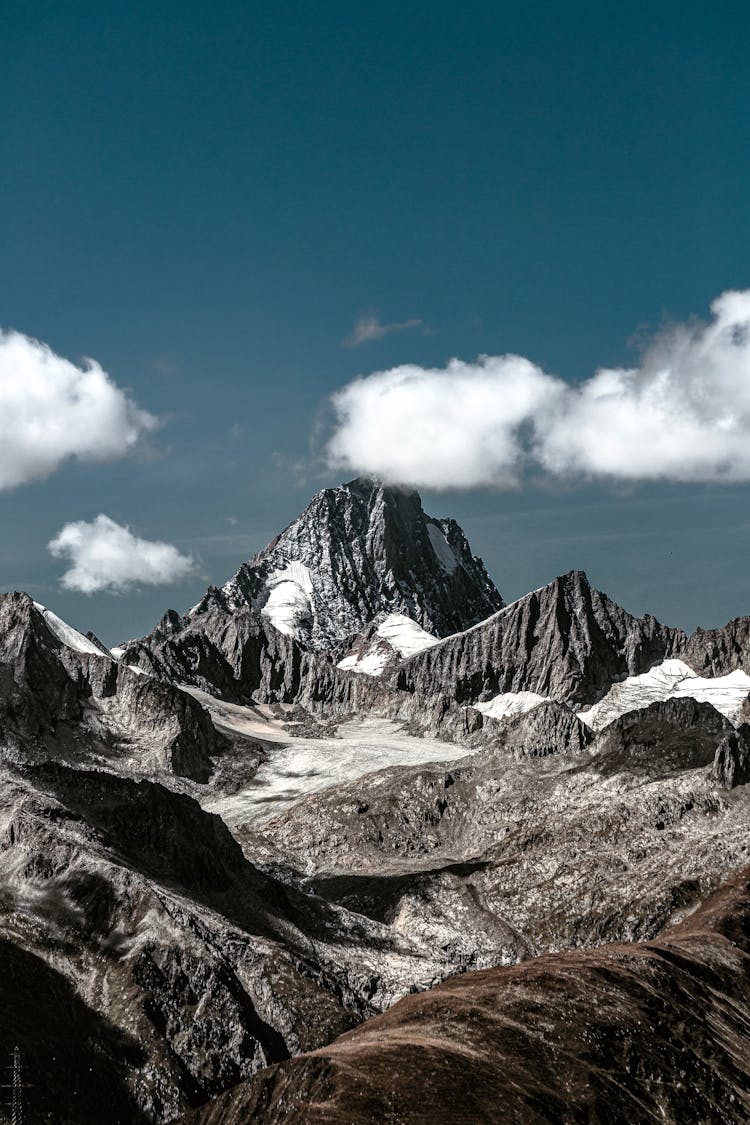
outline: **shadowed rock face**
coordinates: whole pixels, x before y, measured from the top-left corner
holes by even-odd
[[[184,1119],[196,1125],[237,1125],[241,1122],[358,1125],[375,1121],[552,1123],[597,1121],[623,1125],[669,1121],[683,1125],[743,1121],[750,1117],[750,892],[746,872],[685,921],[653,942],[550,954],[511,967],[468,974],[449,981],[424,994],[409,997],[326,1048],[275,1066]]]
[[[202,810],[195,800],[154,783],[49,762],[16,770],[0,767],[0,966],[38,964],[39,987],[51,987],[65,1002],[57,1013],[40,998],[37,1023],[17,1024],[22,1048],[60,1081],[52,1051],[65,1021],[71,1036],[80,1038],[81,1057],[98,1068],[75,1112],[45,1119],[99,1123],[103,1120],[102,1084],[113,1082],[112,1121],[165,1121],[275,1061],[323,1044],[407,992],[417,980],[425,988],[453,969],[447,958],[430,954],[381,923],[357,916],[276,880],[249,861],[221,819]]]
[[[736,786],[747,784],[750,780],[750,750],[745,739],[741,733],[732,731],[726,734],[716,749],[711,775],[712,779],[716,785],[724,789],[732,789]],[[747,726],[743,726],[743,731],[748,732]]]
[[[600,732],[595,742],[596,762],[602,773],[634,772],[650,779],[710,765],[719,747],[733,732],[732,724],[709,704],[698,702],[689,697],[654,703],[645,708],[630,712],[616,719]]]
[[[25,593],[0,595],[0,744],[24,757],[80,760],[92,755],[109,758],[135,770],[163,771],[205,783],[212,769],[211,756],[224,750],[225,742],[199,704],[167,681],[140,675],[108,656],[77,651],[65,645],[49,628],[43,616]]]

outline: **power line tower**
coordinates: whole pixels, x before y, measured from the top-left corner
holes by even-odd
[[[12,1106],[11,1125],[23,1125],[23,1088],[21,1076],[21,1056],[20,1049],[17,1045],[13,1050],[12,1077]]]
[[[11,1109],[10,1125],[24,1125],[24,1115],[23,1092],[25,1088],[25,1084],[22,1079],[22,1066],[20,1049],[17,1045],[11,1054],[11,1062],[8,1068],[11,1072],[11,1082],[4,1084],[4,1088],[11,1091],[10,1109]]]

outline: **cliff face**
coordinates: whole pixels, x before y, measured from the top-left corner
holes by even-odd
[[[206,782],[211,770],[211,757],[225,749],[225,740],[216,732],[207,714],[194,700],[167,681],[144,676],[114,660],[95,644],[85,647],[85,639],[71,631],[73,648],[52,631],[44,612],[24,593],[0,595],[0,737],[6,749],[12,748],[25,759],[64,758],[75,761],[93,757],[106,758],[136,771],[165,772]]]
[[[441,691],[458,701],[482,701],[502,692],[530,691],[572,704],[595,700],[615,679],[640,673],[684,643],[683,632],[663,626],[652,617],[635,618],[605,595],[591,587],[583,571],[572,571],[502,609],[491,618],[405,661],[398,679],[398,687],[426,696]]]
[[[360,633],[378,615],[403,614],[431,635],[443,636],[482,620],[504,604],[501,597],[455,521],[433,519],[424,513],[418,493],[385,487],[370,480],[359,480],[319,493],[300,517],[221,588],[211,587],[199,604],[183,618],[170,610],[149,636],[127,646],[125,661],[232,699],[287,702],[315,697],[326,690],[331,674],[326,657],[336,658],[345,642]]]
[[[222,591],[230,605],[250,604],[289,634],[316,651],[330,651],[338,642],[356,634],[380,612],[405,614],[429,633],[444,636],[482,620],[504,604],[479,558],[473,556],[462,530],[455,521],[426,516],[417,492],[388,487],[366,477],[318,493],[302,514],[265,549],[243,566]]]

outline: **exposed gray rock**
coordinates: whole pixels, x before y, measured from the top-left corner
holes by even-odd
[[[737,732],[729,732],[724,736],[716,749],[710,777],[713,782],[720,788],[729,790],[737,786],[747,784],[750,780],[750,749],[741,734]]]
[[[367,477],[318,493],[302,514],[221,588],[211,587],[199,604],[183,618],[170,610],[143,643],[171,667],[181,667],[198,687],[212,682],[218,690],[229,691],[224,660],[245,692],[251,679],[264,680],[263,673],[245,673],[252,658],[258,664],[271,642],[274,622],[288,640],[314,651],[334,653],[345,639],[356,636],[379,612],[406,614],[431,634],[443,636],[476,623],[504,605],[481,560],[473,556],[462,530],[453,520],[427,517],[416,492],[385,486]],[[294,645],[284,648],[284,661],[300,660]]]
[[[459,964],[478,966],[509,962],[544,950],[651,937],[750,858],[750,796],[743,790],[727,805],[707,781],[706,768],[732,725],[708,705],[677,699],[619,719],[592,742],[562,705],[546,705],[511,722],[489,748],[450,764],[384,770],[305,799],[284,813],[245,833],[249,846],[259,833],[276,853],[295,864],[300,879],[350,909],[381,919],[426,943],[449,950]]]
[[[652,779],[676,771],[693,769],[711,764],[719,746],[733,731],[732,724],[708,703],[701,703],[689,698],[674,698],[620,716],[598,734],[594,747],[598,766],[603,772],[636,771]]]
[[[732,620],[721,628],[708,630],[700,628],[686,638],[680,652],[676,653],[698,673],[707,676],[719,676],[724,675],[738,668],[750,673],[750,616],[744,616]]]
[[[405,661],[398,675],[397,687],[424,696],[441,692],[460,702],[484,701],[502,692],[532,691],[574,705],[596,700],[617,678],[640,673],[671,654],[685,642],[683,632],[665,627],[649,615],[638,619],[625,611],[604,594],[591,587],[583,571],[572,571],[500,610],[493,617]]]
[[[196,801],[155,784],[49,762],[15,772],[0,764],[0,964],[17,963],[7,947],[19,946],[40,963],[39,982],[59,974],[82,1029],[108,1028],[101,1047],[116,1085],[119,1120],[163,1122],[274,1061],[319,1045],[408,992],[417,982],[424,988],[452,971],[450,960],[440,953],[425,955],[416,944],[383,924],[356,916],[268,877],[248,860],[219,817],[203,812]],[[52,1058],[42,1059],[56,1084],[59,1106],[48,1122],[101,1122],[103,1106],[83,1112]],[[23,1052],[36,1051],[49,1029],[32,1023],[16,1026]]]
[[[138,674],[108,655],[83,652],[67,647],[48,626],[44,617],[26,593],[0,595],[0,746],[23,756],[79,759],[84,755],[117,760],[126,767],[159,773],[163,771],[205,783],[212,769],[211,757],[224,751],[227,745],[200,704],[167,681]]]
[[[493,1122],[499,1125],[548,1125],[552,1122],[606,1122],[610,1125],[651,1125],[657,1121],[696,1125],[750,1119],[750,1055],[747,1050],[747,1030],[750,1019],[750,888],[745,877],[723,889],[695,914],[653,942],[550,954],[509,968],[462,975],[425,994],[410,997],[322,1050],[272,1067],[186,1117],[194,1125],[368,1125],[372,1122]]]

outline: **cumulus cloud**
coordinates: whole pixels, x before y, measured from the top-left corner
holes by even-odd
[[[750,290],[725,293],[713,302],[711,323],[676,325],[658,335],[645,350],[639,367],[603,369],[577,384],[566,383],[519,356],[482,357],[473,364],[453,360],[442,370],[405,365],[359,378],[333,396],[336,425],[326,451],[332,469],[371,473],[391,482],[433,488],[514,487],[534,469],[558,478],[582,477],[632,481],[651,480],[739,482],[750,480]]]
[[[165,542],[145,540],[134,535],[128,527],[120,525],[104,514],[100,514],[93,520],[67,523],[47,546],[53,557],[64,558],[72,564],[60,580],[65,588],[88,594],[100,591],[120,593],[140,584],[161,585],[181,580],[194,570],[197,561],[191,556],[181,554],[177,548]]]
[[[70,457],[98,461],[116,458],[126,454],[143,434],[158,425],[156,419],[133,402],[95,361],[87,360],[82,368],[57,355],[46,345],[19,333],[0,331],[0,491],[48,476]]]
[[[423,323],[421,319],[412,318],[404,321],[387,324],[382,324],[377,316],[360,316],[355,322],[351,332],[342,342],[346,347],[357,347],[363,344],[381,339],[391,334],[422,327]]]

